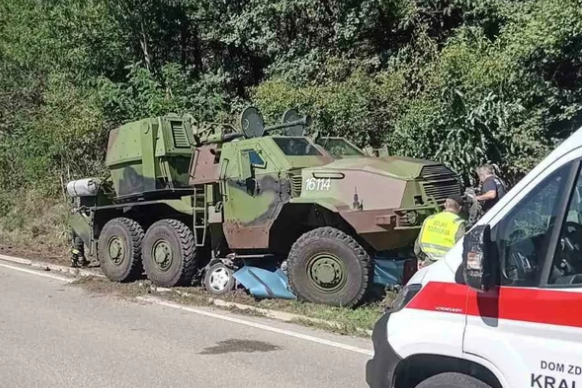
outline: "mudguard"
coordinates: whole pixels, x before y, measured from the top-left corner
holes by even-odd
[[[274,270],[265,269],[246,265],[233,274],[234,278],[248,290],[254,297],[261,298],[290,299],[296,299],[296,296],[289,290],[288,283],[288,278],[284,272],[279,269]]]

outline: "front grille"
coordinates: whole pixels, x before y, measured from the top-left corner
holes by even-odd
[[[423,181],[422,185],[424,189],[425,195],[429,200],[432,198],[438,202],[442,202],[448,197],[454,195],[462,195],[462,186],[460,181],[455,173],[445,166],[441,164],[433,165],[424,166],[421,171],[421,177]]]
[[[425,194],[427,197],[432,198],[438,202],[444,201],[448,197],[454,195],[462,195],[462,188],[459,180],[453,177],[449,177],[448,179],[436,181],[426,182],[422,184],[424,189]]]
[[[443,178],[447,178],[455,175],[451,170],[443,165],[430,165],[422,168],[421,173],[421,177],[427,180],[430,180]]]
[[[302,189],[302,176],[300,175],[293,175],[291,178],[292,193],[293,197],[297,197],[301,195]]]

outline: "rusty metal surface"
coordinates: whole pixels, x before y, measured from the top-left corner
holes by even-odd
[[[220,165],[214,153],[218,148],[216,144],[210,144],[204,146],[198,147],[193,155],[192,165],[189,174],[190,178],[189,183],[193,185],[217,182],[219,178]]]

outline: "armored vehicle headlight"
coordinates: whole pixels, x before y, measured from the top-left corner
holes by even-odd
[[[411,211],[406,213],[406,217],[409,224],[414,225],[418,222],[418,213],[415,211]]]

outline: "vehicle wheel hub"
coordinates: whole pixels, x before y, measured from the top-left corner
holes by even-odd
[[[222,291],[226,289],[230,280],[230,277],[228,271],[225,267],[221,267],[216,269],[210,274],[209,281],[210,286],[213,290],[218,292]]]
[[[171,265],[173,261],[173,255],[172,250],[170,246],[167,242],[162,240],[157,242],[154,244],[153,251],[153,255],[154,261],[156,265],[159,269],[166,272]]]
[[[338,257],[332,254],[326,253],[322,253],[314,256],[308,266],[308,275],[318,288],[330,292],[334,291],[342,287],[346,283],[345,269],[344,265]]]
[[[120,265],[123,261],[125,255],[123,243],[119,237],[115,236],[109,241],[108,248],[109,257],[114,265]]]

